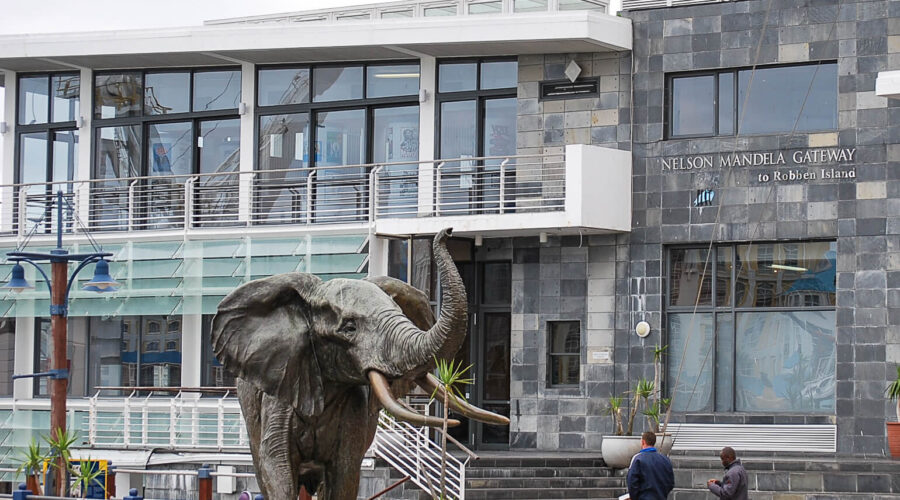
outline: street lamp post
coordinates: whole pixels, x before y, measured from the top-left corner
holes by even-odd
[[[3,287],[17,292],[34,287],[25,280],[22,262],[26,262],[34,266],[44,278],[49,287],[51,298],[50,310],[52,347],[51,352],[51,369],[47,372],[24,375],[14,375],[12,379],[48,377],[49,381],[51,414],[50,419],[51,436],[59,440],[60,432],[66,430],[66,404],[69,374],[67,360],[67,318],[69,293],[78,273],[91,263],[96,263],[94,277],[85,285],[84,289],[97,292],[115,291],[118,283],[109,276],[109,267],[105,258],[113,255],[108,252],[100,252],[77,254],[70,254],[62,246],[63,222],[63,206],[64,200],[62,191],[57,192],[57,247],[48,253],[17,251],[7,253],[8,261],[14,262],[11,281]],[[42,261],[50,261],[51,273],[50,279],[38,263]],[[56,484],[57,494],[62,497],[62,474],[58,474]],[[79,262],[71,277],[67,277],[69,262]],[[64,464],[58,464],[57,471],[61,471]]]

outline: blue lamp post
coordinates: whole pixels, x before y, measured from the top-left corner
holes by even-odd
[[[11,279],[3,288],[10,289],[17,292],[34,288],[25,278],[22,261],[34,266],[44,278],[49,287],[51,298],[50,308],[52,344],[50,371],[27,375],[14,375],[13,379],[32,377],[48,377],[50,381],[51,420],[50,424],[51,436],[59,437],[58,431],[66,429],[66,399],[68,383],[67,350],[67,311],[69,294],[75,278],[80,271],[92,263],[96,263],[94,277],[84,285],[84,289],[99,292],[115,291],[118,284],[109,274],[109,267],[106,257],[110,257],[113,253],[103,252],[71,254],[62,247],[63,221],[63,192],[57,191],[57,247],[48,253],[17,251],[7,253],[8,261],[14,262]],[[48,277],[38,262],[49,262],[51,266],[51,278]],[[67,277],[69,261],[79,263],[70,277]],[[57,481],[57,490],[62,489],[61,481]]]

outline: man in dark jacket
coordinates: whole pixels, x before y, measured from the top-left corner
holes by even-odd
[[[747,474],[739,459],[736,458],[736,454],[734,449],[730,447],[724,447],[719,455],[726,472],[722,481],[711,479],[707,481],[708,489],[716,496],[721,499],[728,500],[748,500],[748,487]]]
[[[640,452],[634,456],[628,470],[627,479],[628,494],[632,500],[665,500],[669,493],[674,487],[674,472],[670,460],[655,449],[656,435],[649,431],[643,433],[641,441],[642,448]]]

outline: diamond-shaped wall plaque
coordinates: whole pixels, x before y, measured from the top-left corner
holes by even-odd
[[[571,82],[575,82],[582,70],[580,66],[572,59],[567,66],[564,73]]]

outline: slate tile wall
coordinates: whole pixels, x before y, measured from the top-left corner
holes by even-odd
[[[619,313],[616,331],[616,372],[626,367],[631,376],[649,371],[647,348],[625,330],[639,317],[647,317],[656,333],[662,328],[665,246],[693,242],[834,239],[838,242],[836,414],[829,419],[837,423],[839,453],[882,453],[886,447],[883,421],[894,413],[882,392],[900,359],[900,101],[883,99],[873,93],[877,72],[900,67],[900,2],[880,0],[748,0],[628,12],[634,23],[634,165],[633,190],[634,226],[631,236],[627,314]],[[665,82],[666,73],[814,61],[838,61],[838,129],[830,132],[671,140],[664,138]],[[789,183],[759,183],[754,168],[710,169],[695,173],[662,171],[658,158],[690,154],[834,147],[856,148],[856,179],[821,179]],[[699,189],[715,189],[717,206],[696,209],[690,204]],[[771,415],[773,423],[797,418],[784,415]],[[741,420],[751,417],[737,414],[729,417]]]

